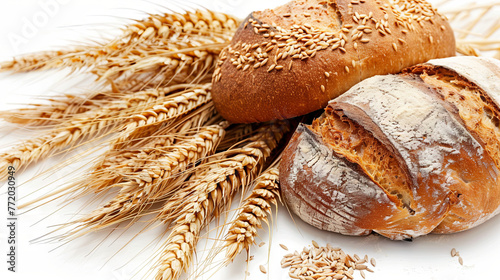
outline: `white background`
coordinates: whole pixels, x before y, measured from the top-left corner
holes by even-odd
[[[374,274],[367,273],[367,279],[405,279],[409,280],[432,279],[498,279],[498,261],[500,257],[500,217],[495,217],[479,227],[454,235],[430,235],[418,238],[412,242],[391,241],[380,236],[350,237],[318,230],[290,216],[285,207],[280,206],[272,225],[272,243],[270,242],[268,229],[260,230],[261,238],[267,244],[261,247],[253,246],[251,254],[255,256],[248,266],[249,275],[246,279],[288,279],[288,270],[280,268],[279,262],[286,252],[278,246],[285,243],[291,250],[300,250],[314,239],[321,245],[331,244],[343,248],[347,253],[373,257],[378,261]],[[151,279],[152,275],[147,274],[152,265],[151,259],[162,240],[163,227],[158,226],[132,239],[142,227],[138,226],[126,231],[119,230],[107,237],[108,231],[84,236],[66,244],[59,242],[44,243],[31,241],[51,231],[51,226],[69,221],[88,203],[83,199],[64,207],[64,201],[54,202],[21,215],[18,221],[18,273],[7,273],[7,240],[7,216],[6,197],[3,193],[0,197],[0,279],[116,279]],[[0,1],[0,60],[4,61],[23,53],[57,48],[76,42],[88,42],[88,38],[97,39],[119,33],[118,28],[130,18],[144,18],[144,12],[154,13],[188,6],[195,7],[195,3],[201,3],[205,7],[244,17],[251,11],[275,6],[286,1],[257,1],[229,0],[191,1],[187,4],[175,1],[61,0]],[[92,78],[84,75],[68,78],[66,71],[49,71],[47,72],[10,75],[0,74],[0,109],[14,108],[38,96],[67,92],[83,92],[91,88]],[[75,153],[71,165],[59,158],[38,163],[21,174],[16,174],[16,179],[21,185],[17,194],[26,202],[77,178],[88,164]],[[204,279],[211,275],[213,279],[244,279],[246,266],[244,252],[230,266],[204,274]],[[0,149],[4,150],[17,141],[35,134],[0,121]],[[456,248],[464,259],[463,267],[450,254],[451,248]],[[203,254],[208,248],[201,244],[198,248],[198,259],[204,259]],[[258,271],[259,264],[266,266],[269,272],[266,276]],[[58,3],[48,9],[43,3]],[[121,249],[126,243],[133,239],[130,244]],[[43,191],[28,195],[38,189]],[[362,279],[357,272],[355,279]],[[211,229],[215,229],[217,225],[212,224]]]

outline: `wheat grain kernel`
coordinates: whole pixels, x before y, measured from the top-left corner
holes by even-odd
[[[397,47],[396,43],[392,43],[392,46],[395,51],[397,51]]]
[[[267,272],[264,266],[262,265],[259,266],[260,271],[264,274],[268,273]]]
[[[367,266],[363,264],[356,264],[355,267],[355,269],[360,270],[362,270],[367,268]]]

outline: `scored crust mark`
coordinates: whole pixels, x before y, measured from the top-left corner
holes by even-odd
[[[304,125],[300,125],[294,135],[290,145],[285,149],[280,167],[280,183],[283,195],[290,209],[305,221],[319,228],[351,235],[365,235],[377,228],[377,221],[387,216],[405,217],[408,213],[403,213],[397,208],[398,200],[390,197],[354,164],[339,156],[325,145],[321,137]],[[373,211],[374,207],[378,207],[378,211]]]
[[[403,74],[371,77],[365,80],[330,102],[323,115],[311,125],[299,127],[284,152],[280,167],[283,197],[292,210],[298,204],[294,211],[304,220],[320,228],[351,235],[363,234],[373,231],[392,239],[412,238],[429,233],[450,233],[462,231],[478,225],[500,212],[500,201],[491,198],[500,197],[500,110],[498,104],[500,97],[495,84],[500,74],[500,63],[481,59],[455,57],[415,66],[406,69]],[[367,195],[362,193],[380,191],[383,195]],[[369,206],[359,205],[360,200]]]
[[[338,26],[342,27],[343,26],[343,22],[342,15],[338,6],[337,7],[337,3],[334,1],[327,1],[329,6],[330,5],[331,5],[335,11],[337,16],[337,20]]]
[[[457,115],[457,117],[476,139],[480,142],[486,153],[479,164],[495,164],[496,170],[500,170],[500,111],[489,90],[481,88],[475,83],[451,70],[441,66],[436,66],[425,64],[409,68],[404,72],[416,74],[435,91],[437,96],[452,106],[450,112]],[[497,204],[491,202],[486,198],[500,196],[500,186],[495,183],[483,183],[489,187],[479,190],[477,180],[472,177],[468,178],[460,177],[468,187],[461,189],[457,189],[457,195],[462,202],[452,207],[444,220],[434,231],[441,232],[458,231],[482,223],[489,217],[499,211]],[[477,211],[470,209],[482,209],[480,217],[469,217]],[[478,73],[491,66],[486,63]],[[479,192],[483,193],[480,197],[474,199],[475,193]],[[494,170],[495,168],[488,167],[484,169]],[[474,62],[480,62],[479,58]]]
[[[456,107],[459,115],[467,129],[476,135],[482,143],[485,149],[495,162],[496,166],[500,169],[500,109],[485,91],[456,73],[443,67],[439,67],[427,65],[420,65],[411,68],[405,71],[420,75],[418,76],[427,84],[432,86],[442,99],[450,103]]]
[[[446,68],[455,72],[477,86],[483,89],[483,90],[500,108],[500,83],[498,83],[498,79],[500,79],[500,61],[496,59],[484,57],[480,57],[463,56],[459,60],[450,58],[437,60],[431,60],[425,63]]]
[[[400,206],[406,209],[411,216],[416,212],[412,208],[413,200],[413,196],[411,192],[411,182],[397,160],[388,149],[369,132],[355,122],[349,119],[343,114],[342,110],[335,111],[328,106],[324,115],[313,122],[311,129],[323,137],[323,141],[328,144],[333,151],[359,166],[371,180],[384,189],[387,194],[400,201]]]
[[[414,187],[413,191],[416,203],[414,221],[422,220],[421,227],[415,236],[431,232],[459,231],[482,222],[499,206],[486,201],[487,193],[498,193],[498,169],[480,144],[444,104],[435,95],[432,88],[412,76],[404,75],[374,77],[366,80],[344,95],[329,104],[334,108],[342,108],[348,117],[360,123],[388,147],[392,146],[402,159],[401,166],[407,166]],[[491,186],[480,196],[476,195],[484,186]]]

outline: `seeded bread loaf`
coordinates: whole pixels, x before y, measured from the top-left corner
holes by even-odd
[[[405,69],[402,74],[371,77],[358,84],[341,96],[329,102],[324,114],[310,125],[300,125],[283,153],[280,168],[280,182],[283,196],[290,209],[307,222],[319,228],[349,235],[365,235],[373,231],[392,239],[407,239],[431,233],[451,233],[465,230],[480,224],[500,212],[500,60],[471,57],[454,57],[435,60]]]
[[[420,0],[355,0],[297,0],[271,10],[253,12],[241,24],[231,42],[220,54],[220,60],[213,76],[213,99],[218,112],[229,121],[237,123],[259,122],[294,117],[324,108],[330,100],[341,94],[360,81],[374,75],[396,73],[407,67],[435,58],[447,57],[455,54],[455,42],[453,33],[445,18],[439,14],[427,2]]]

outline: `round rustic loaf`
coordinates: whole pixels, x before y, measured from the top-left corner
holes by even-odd
[[[374,75],[396,73],[407,67],[435,58],[449,57],[455,55],[455,42],[453,33],[447,21],[429,3],[419,0],[404,0],[398,1],[386,0],[297,0],[271,10],[253,12],[241,24],[229,45],[220,53],[220,60],[213,76],[213,99],[218,112],[229,121],[236,123],[262,122],[274,119],[284,119],[306,114],[324,108],[330,100],[338,96],[360,81]]]
[[[365,80],[329,103],[324,114],[310,125],[300,125],[283,153],[280,168],[280,183],[283,196],[290,209],[307,222],[319,228],[349,235],[365,235],[373,231],[392,239],[407,239],[431,233],[452,233],[475,227],[500,212],[500,60],[471,57],[454,57],[435,60],[406,69],[402,74],[377,76]]]

